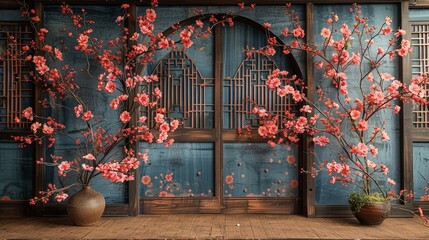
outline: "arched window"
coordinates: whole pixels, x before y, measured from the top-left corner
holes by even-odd
[[[183,125],[174,135],[175,143],[169,148],[141,143],[140,150],[149,149],[150,163],[140,169],[141,181],[140,194],[143,213],[168,211],[199,212],[242,212],[275,211],[280,208],[286,212],[297,212],[297,200],[300,196],[299,185],[299,164],[298,146],[278,146],[273,148],[257,135],[256,129],[259,124],[258,120],[251,112],[253,108],[252,101],[272,112],[282,115],[284,111],[294,109],[290,99],[278,97],[266,84],[267,77],[276,68],[285,69],[301,78],[302,75],[292,55],[284,55],[281,50],[271,57],[254,54],[247,56],[242,52],[246,46],[263,47],[271,33],[258,24],[248,19],[242,17],[235,19],[235,26],[231,28],[216,27],[211,38],[197,40],[191,48],[184,51],[180,50],[164,51],[157,53],[160,58],[158,62],[149,66],[146,73],[158,75],[159,81],[150,84],[148,92],[158,87],[164,93],[156,108],[164,108],[167,118],[179,119]],[[238,134],[237,128],[252,128],[252,135]],[[153,119],[156,109],[151,112],[143,109],[141,114]]]

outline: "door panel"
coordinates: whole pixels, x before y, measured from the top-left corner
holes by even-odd
[[[142,153],[146,148],[151,150],[147,153],[151,156],[147,164],[142,165],[140,171],[142,176],[141,180],[140,197],[209,197],[213,196],[214,184],[214,143],[176,143],[166,148],[161,145],[156,145],[142,144],[141,149]]]
[[[288,146],[278,146],[274,148],[265,143],[224,143],[224,154],[223,158],[224,164],[224,197],[298,197],[298,165],[296,157],[297,153],[295,148],[288,149]]]

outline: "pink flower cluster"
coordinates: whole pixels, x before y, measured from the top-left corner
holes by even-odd
[[[105,163],[100,163],[96,168],[96,170],[101,172],[103,178],[105,178],[113,182],[124,183],[122,182],[134,180],[134,174],[130,171],[136,169],[139,167],[139,163],[140,163],[137,158],[133,157],[127,157],[125,158],[119,162],[114,161]]]

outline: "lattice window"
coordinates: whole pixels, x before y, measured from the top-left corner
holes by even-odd
[[[412,71],[413,77],[422,73],[429,73],[429,23],[412,23],[412,35],[411,39],[413,47],[412,60]],[[420,106],[416,106],[413,111],[413,128],[429,128],[429,107],[425,105]],[[426,86],[427,93],[429,93],[429,86]],[[427,97],[428,102],[429,101],[429,97]]]
[[[279,122],[283,120],[281,116],[284,115],[285,111],[293,110],[293,105],[291,100],[288,96],[282,98],[277,95],[276,91],[270,90],[266,84],[267,77],[273,70],[278,68],[275,61],[259,54],[253,54],[252,56],[242,61],[233,78],[225,78],[223,82],[223,110],[224,118],[223,127],[226,129],[234,129],[241,128],[249,124],[252,127],[257,127],[259,124],[257,116],[251,113],[253,106],[249,100],[255,101],[259,106],[264,108],[269,112],[277,114],[279,116]]]
[[[14,120],[15,117],[20,115],[21,111],[27,107],[33,105],[33,85],[29,77],[31,66],[27,65],[24,60],[24,57],[11,57],[14,56],[19,56],[23,46],[29,44],[33,36],[29,26],[19,23],[0,23],[0,52],[4,52],[6,50],[10,51],[10,55],[3,56],[0,60],[0,129],[9,129],[13,130],[27,128],[29,123],[25,122],[16,123]]]
[[[184,128],[206,129],[210,128],[214,128],[214,78],[204,78],[192,60],[182,51],[172,51],[159,61],[152,74],[157,75],[159,80],[158,82],[153,82],[147,86],[147,91],[152,92],[157,86],[162,91],[163,97],[159,100],[159,104],[151,112],[146,109],[142,109],[141,114],[146,116],[153,121],[157,108],[166,108],[166,118],[182,120]]]

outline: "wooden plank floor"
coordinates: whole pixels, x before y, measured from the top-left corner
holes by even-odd
[[[415,218],[389,218],[380,226],[360,226],[355,219],[343,218],[339,219],[329,218],[309,218],[293,215],[233,215],[211,214],[201,214],[199,215],[145,215],[137,217],[104,217],[101,222],[93,226],[85,227],[73,226],[69,219],[56,217],[32,218],[0,218],[0,239],[118,239],[255,239],[376,239],[429,239],[429,226],[424,226]]]

